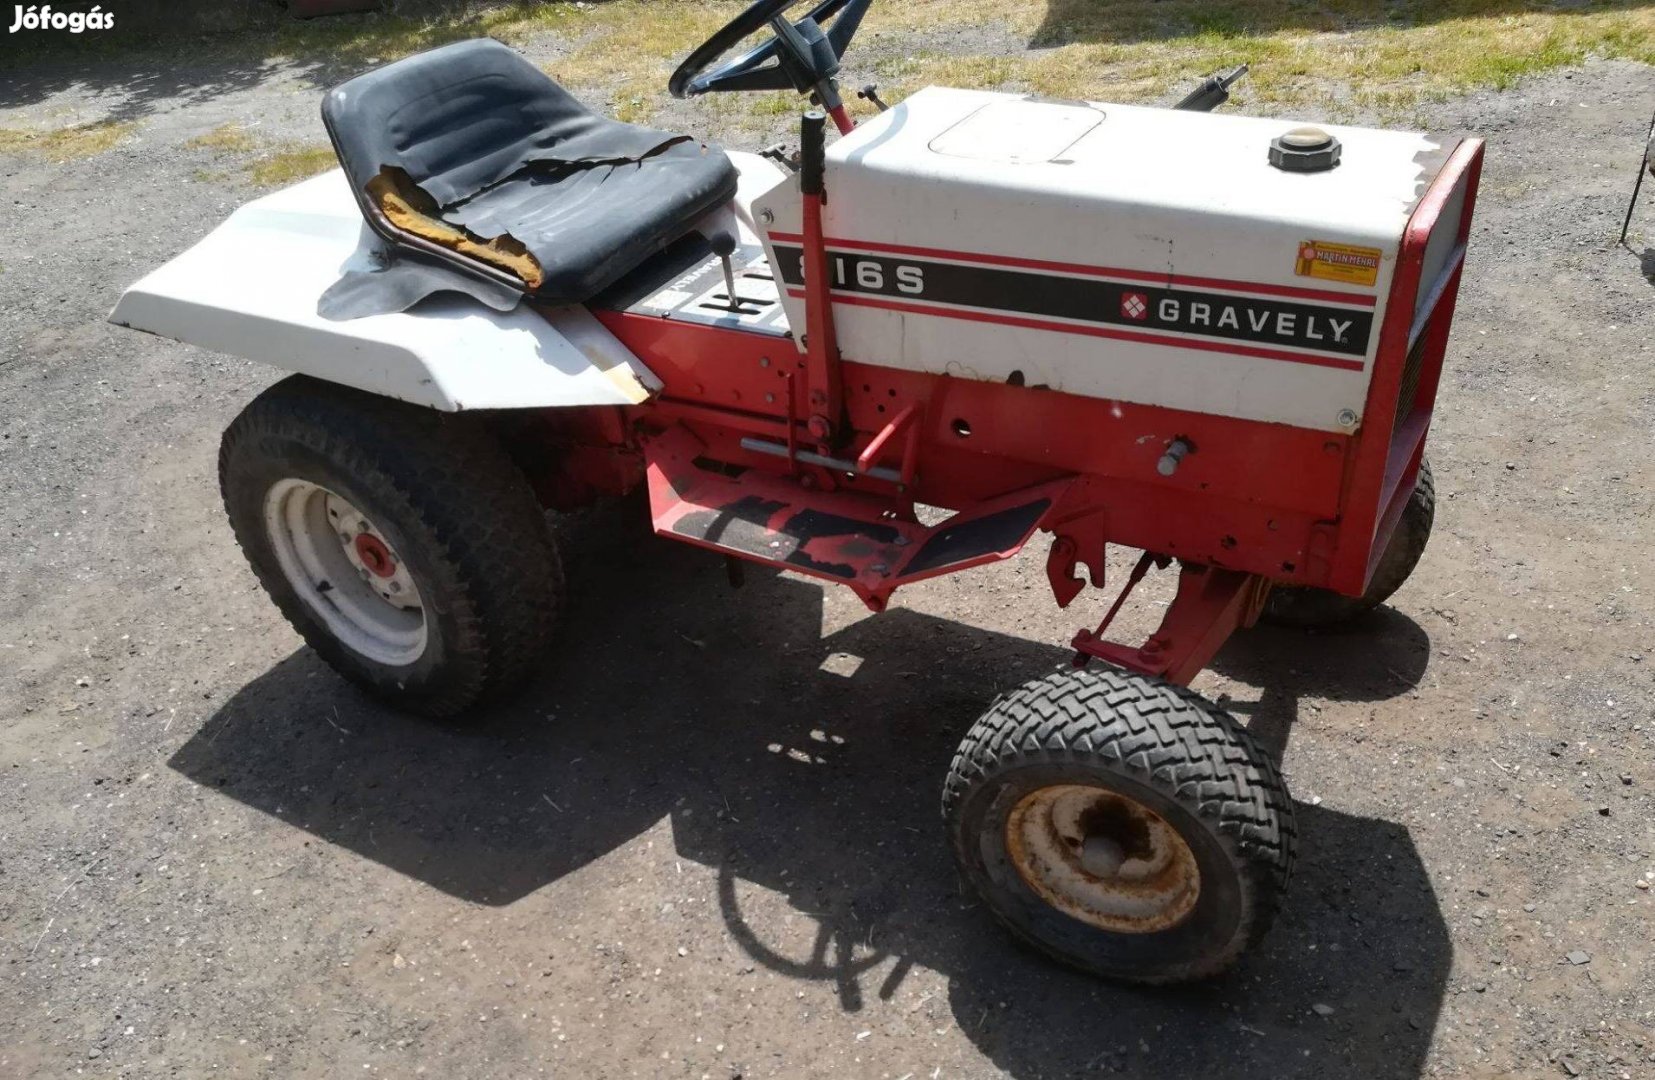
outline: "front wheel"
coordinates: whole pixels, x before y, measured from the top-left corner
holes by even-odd
[[[1274,762],[1229,715],[1183,687],[1113,669],[1090,668],[1051,674],[998,699],[972,728],[956,752],[944,792],[944,814],[961,871],[996,916],[1016,935],[1065,963],[1099,975],[1139,983],[1176,983],[1218,974],[1263,935],[1273,918],[1293,864],[1295,831],[1291,801]]]
[[[263,392],[232,424],[221,441],[220,486],[233,531],[258,578],[289,622],[324,660],[349,679],[402,710],[449,718],[521,684],[543,658],[564,585],[558,553],[530,485],[495,440],[471,418],[447,415],[304,377],[292,377]]]

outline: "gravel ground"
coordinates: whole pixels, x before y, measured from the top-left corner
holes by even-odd
[[[1066,659],[1058,644],[1096,612],[1055,610],[1037,557],[904,590],[888,613],[870,618],[848,593],[757,572],[735,593],[712,557],[641,534],[637,505],[610,507],[564,522],[575,593],[566,631],[541,683],[516,704],[463,731],[388,715],[336,679],[277,618],[237,553],[214,494],[218,432],[276,372],[110,327],[101,321],[123,285],[191,243],[251,194],[232,160],[186,141],[231,120],[272,139],[318,140],[316,69],[194,69],[187,63],[161,77],[114,69],[19,76],[0,90],[0,127],[131,118],[136,132],[109,153],[60,165],[0,155],[6,242],[0,261],[0,927],[0,1076],[881,1077],[1652,1077],[1655,1067],[1655,889],[1655,738],[1650,431],[1655,430],[1654,259],[1613,246],[1655,85],[1655,70],[1605,63],[1422,109],[1432,128],[1491,140],[1484,192],[1431,450],[1440,489],[1436,539],[1395,606],[1336,636],[1255,631],[1237,639],[1199,681],[1281,749],[1299,804],[1302,861],[1275,932],[1226,980],[1158,993],[1119,989],[1057,968],[1016,946],[959,892],[937,821],[938,785],[955,742],[994,692]],[[1159,611],[1148,603],[1122,632],[1143,631]]]

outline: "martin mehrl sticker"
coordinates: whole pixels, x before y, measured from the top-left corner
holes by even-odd
[[[1376,284],[1383,254],[1380,249],[1312,240],[1301,243],[1295,266],[1296,275],[1371,287]]]
[[[1019,316],[1043,317],[1117,326],[1134,331],[1158,331],[1258,345],[1281,346],[1357,358],[1367,354],[1374,312],[1301,300],[1237,295],[1206,290],[1151,285],[869,253],[829,250],[829,270],[835,292],[878,295],[930,304],[955,305]],[[782,282],[795,287],[803,285],[802,248],[778,243],[775,247]]]

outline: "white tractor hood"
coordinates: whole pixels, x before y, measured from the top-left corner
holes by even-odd
[[[1341,144],[1342,160],[1328,171],[1295,174],[1270,164],[1270,143],[1300,122],[928,88],[866,123],[828,148],[825,215],[839,344],[848,359],[965,378],[1019,382],[1077,394],[1330,431],[1353,431],[1359,424],[1400,243],[1410,215],[1449,155],[1426,135],[1323,125]],[[802,325],[799,200],[796,185],[782,185],[757,201],[793,325]],[[1437,235],[1454,237],[1461,209],[1457,198],[1438,219]],[[1434,245],[1423,279],[1430,281],[1453,245]]]

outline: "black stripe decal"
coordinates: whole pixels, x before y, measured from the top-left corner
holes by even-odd
[[[1223,340],[1294,348],[1351,357],[1366,356],[1374,320],[1374,312],[1299,301],[1238,295],[868,253],[829,251],[833,290],[1116,326],[1129,330],[1171,332]],[[801,246],[775,244],[779,275],[787,285],[803,285]]]

